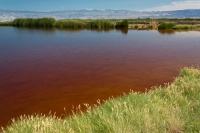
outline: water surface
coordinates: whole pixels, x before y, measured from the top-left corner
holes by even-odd
[[[128,93],[130,89],[137,91],[142,91],[156,85],[163,85],[164,83],[173,81],[173,77],[178,76],[178,70],[186,66],[198,66],[200,63],[200,46],[199,42],[200,32],[195,31],[185,32],[177,32],[139,31],[130,30],[122,33],[116,30],[106,31],[76,30],[78,31],[56,30],[24,29],[9,27],[0,27],[0,126],[4,126],[12,118],[18,117],[22,114],[45,113],[49,113],[49,111],[56,112],[58,116],[64,113],[69,114],[72,108],[72,105],[76,106],[83,103],[95,103],[98,98],[104,100],[111,96],[116,96],[123,95],[123,92]],[[66,112],[63,111],[65,106]]]

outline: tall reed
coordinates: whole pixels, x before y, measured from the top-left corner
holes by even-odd
[[[162,23],[158,25],[158,29],[171,29],[177,24],[171,23]]]
[[[83,21],[79,20],[59,20],[55,22],[54,27],[59,28],[71,28],[75,29],[84,28],[89,28],[89,24]]]
[[[0,22],[0,26],[12,26],[12,22]]]
[[[53,18],[36,18],[38,19],[30,18],[17,18],[19,19],[15,19],[12,23],[13,26],[20,27],[37,27],[48,28],[52,28],[54,25],[55,19]]]

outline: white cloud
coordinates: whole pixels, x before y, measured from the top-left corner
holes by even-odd
[[[192,9],[200,9],[200,0],[184,0],[186,1],[172,2],[169,4],[165,4],[161,6],[150,8],[149,8],[144,11],[168,11],[177,10]]]

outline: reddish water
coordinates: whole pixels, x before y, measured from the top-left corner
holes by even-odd
[[[66,109],[66,114],[70,114],[73,105],[76,106],[83,103],[95,103],[97,99],[104,100],[111,96],[118,96],[123,94],[123,92],[128,93],[130,89],[137,91],[143,91],[147,88],[157,85],[163,85],[164,83],[173,81],[173,77],[178,76],[178,69],[188,66],[196,66],[200,64],[200,49],[199,40],[200,32],[179,32],[172,34],[154,31],[137,31],[129,30],[127,35],[118,31],[100,32],[84,30],[80,31],[39,30],[24,29],[20,29],[8,27],[4,28],[0,27],[0,32],[0,120],[0,126],[5,126],[13,118],[19,117],[22,114],[45,113],[49,113],[49,111],[56,112],[58,116],[64,113],[64,106]]]

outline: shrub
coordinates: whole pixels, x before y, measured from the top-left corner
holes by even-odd
[[[97,19],[99,20],[94,20],[90,22],[90,27],[92,28],[105,29],[114,28],[114,24],[110,21],[109,20],[105,20],[101,19],[103,20]]]
[[[121,22],[117,22],[115,27],[117,28],[124,27],[124,28],[127,27],[128,29],[128,20],[124,20]]]
[[[134,28],[137,29],[138,29],[138,25],[135,25]]]

